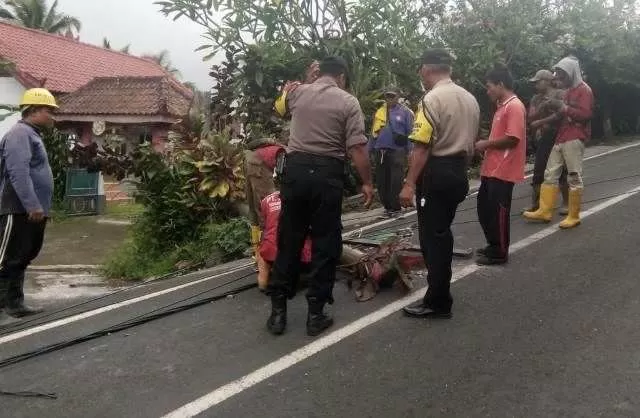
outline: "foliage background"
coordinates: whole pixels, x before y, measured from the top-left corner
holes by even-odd
[[[272,101],[283,81],[300,77],[310,60],[332,54],[343,55],[351,64],[351,90],[358,98],[366,115],[371,116],[384,85],[398,84],[414,104],[422,93],[416,76],[417,60],[425,47],[440,46],[450,49],[457,58],[454,70],[456,80],[476,94],[487,119],[492,110],[483,89],[483,75],[496,61],[508,64],[518,82],[518,93],[527,100],[533,92],[527,81],[539,68],[549,68],[564,55],[573,54],[579,58],[586,76],[596,95],[598,106],[593,133],[606,136],[638,132],[639,127],[638,86],[640,44],[638,4],[631,0],[600,1],[596,0],[426,0],[403,2],[384,0],[363,0],[358,2],[343,0],[168,0],[156,2],[162,13],[175,19],[187,18],[201,25],[207,42],[198,49],[225,61],[212,71],[218,94],[214,96],[213,106],[239,116],[251,126],[260,126],[259,131],[277,135],[283,127],[271,118]],[[216,68],[227,68],[226,76],[220,78]]]

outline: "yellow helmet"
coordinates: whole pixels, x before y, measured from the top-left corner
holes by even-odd
[[[29,106],[46,106],[54,108],[58,108],[55,97],[46,89],[42,88],[34,88],[26,91],[23,96],[20,106],[21,108]]]

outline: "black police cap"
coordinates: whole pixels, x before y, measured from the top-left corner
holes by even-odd
[[[348,73],[348,66],[346,61],[342,57],[336,56],[330,56],[321,60],[319,66],[320,73],[329,74],[336,74],[336,71],[346,74]]]
[[[438,48],[431,49],[427,49],[423,54],[421,58],[421,65],[446,65],[451,66],[453,62],[453,58],[449,52],[444,49]]]

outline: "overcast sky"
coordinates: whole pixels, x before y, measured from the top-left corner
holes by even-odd
[[[156,53],[164,49],[168,50],[174,67],[180,70],[183,80],[196,83],[200,89],[207,90],[211,88],[211,78],[207,75],[212,62],[203,62],[202,58],[206,53],[193,51],[205,41],[201,36],[203,32],[201,27],[185,18],[175,21],[159,13],[159,8],[153,4],[154,0],[59,0],[59,11],[77,17],[83,24],[80,34],[80,41],[101,45],[104,37],[108,38],[113,49],[119,49],[131,43],[131,52],[137,55],[147,53]]]

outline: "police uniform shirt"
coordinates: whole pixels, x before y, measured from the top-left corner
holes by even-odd
[[[364,117],[358,100],[352,95],[338,87],[337,83],[330,77],[321,77],[312,84],[302,84],[288,92],[284,92],[276,101],[275,106],[276,112],[284,117],[288,112],[292,115],[290,130],[290,137],[288,145],[288,152],[296,151],[316,155],[332,157],[345,160],[348,148],[359,145],[366,145],[368,141],[365,135]]]
[[[449,156],[465,155],[470,158],[473,154],[475,141],[479,132],[480,112],[478,102],[472,94],[449,79],[445,79],[439,82],[424,96],[417,113],[414,128],[409,138],[414,142],[431,146],[431,155],[440,157]]]

